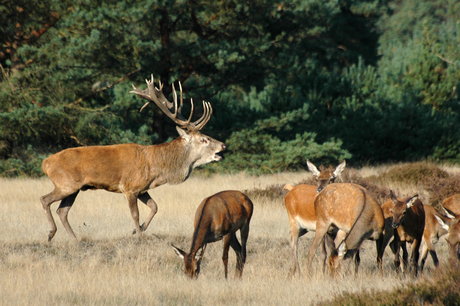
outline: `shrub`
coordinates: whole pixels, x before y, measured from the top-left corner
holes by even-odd
[[[423,278],[419,281],[409,285],[405,288],[400,288],[390,292],[374,291],[356,294],[345,293],[340,295],[332,301],[328,301],[318,305],[363,305],[361,306],[370,305],[374,306],[377,305],[405,305],[409,306],[414,305],[457,305],[460,298],[460,293],[458,289],[460,285],[460,271],[448,267],[434,271],[434,279]]]

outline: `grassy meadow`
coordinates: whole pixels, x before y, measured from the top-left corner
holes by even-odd
[[[428,258],[423,277],[415,281],[405,277],[397,277],[393,268],[393,257],[388,247],[384,257],[384,276],[379,276],[376,261],[375,242],[366,241],[361,248],[361,264],[358,276],[354,277],[352,261],[345,261],[339,277],[333,278],[322,273],[318,250],[311,277],[305,278],[306,251],[315,233],[309,233],[300,239],[298,251],[303,277],[291,279],[287,277],[291,263],[289,240],[290,231],[281,188],[285,183],[296,184],[313,176],[306,172],[253,177],[242,174],[205,177],[195,174],[183,184],[162,186],[149,192],[158,205],[159,210],[143,237],[132,236],[134,225],[124,196],[103,191],[81,191],[69,213],[69,221],[78,239],[77,243],[68,236],[55,212],[59,203],[51,204],[58,230],[51,243],[46,242],[49,226],[39,198],[54,189],[50,179],[0,179],[0,301],[2,305],[46,304],[51,305],[280,305],[306,305],[329,301],[344,293],[388,291],[428,278],[434,271],[432,260]],[[182,261],[171,248],[171,243],[188,251],[191,243],[195,210],[203,199],[217,192],[231,189],[246,191],[255,204],[248,243],[248,254],[242,280],[234,279],[235,255],[231,248],[229,255],[229,278],[225,281],[222,260],[222,242],[209,244],[204,255],[199,280],[188,280],[182,271]],[[395,190],[398,197],[420,194],[422,200],[429,195],[416,184],[403,184],[389,180],[380,182],[382,188]],[[388,166],[357,169],[357,174],[363,177],[374,176],[386,171]],[[441,265],[447,261],[447,244],[442,237],[436,246]],[[250,191],[251,190],[279,189],[278,196],[264,196]],[[139,201],[141,223],[150,211]],[[451,173],[459,173],[458,168],[443,167]]]

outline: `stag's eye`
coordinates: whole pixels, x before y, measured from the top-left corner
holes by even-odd
[[[203,143],[207,143],[209,141],[207,139],[203,137],[203,139],[202,137],[200,141]]]

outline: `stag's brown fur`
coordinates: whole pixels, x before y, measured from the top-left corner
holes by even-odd
[[[401,261],[400,256],[400,249],[403,248],[403,266],[405,273],[407,270],[407,262],[408,254],[406,246],[406,242],[412,243],[410,264],[412,268],[411,272],[414,277],[418,274],[418,262],[420,255],[419,251],[425,226],[425,214],[423,204],[416,196],[399,199],[395,197],[392,191],[390,191],[391,199],[384,203],[382,206],[386,222],[385,231],[386,232],[383,245],[384,250],[388,241],[393,235],[392,250],[395,255],[394,262],[396,270],[399,274]]]
[[[135,89],[132,93],[136,93],[142,97],[153,101],[161,108],[166,115],[187,129],[176,128],[180,137],[168,143],[146,146],[135,144],[125,144],[105,146],[92,146],[67,149],[53,155],[43,161],[43,171],[53,182],[55,189],[50,193],[41,197],[41,201],[51,227],[48,237],[49,242],[54,236],[57,228],[50,210],[50,206],[53,202],[62,200],[57,211],[63,225],[71,237],[76,237],[67,219],[68,212],[72,206],[80,190],[95,189],[102,189],[112,192],[123,193],[127,199],[133,220],[135,224],[135,231],[139,234],[146,230],[157,211],[157,205],[146,191],[166,183],[173,184],[179,184],[188,178],[193,168],[213,161],[217,161],[222,158],[215,153],[225,150],[224,144],[199,132],[209,119],[211,115],[212,109],[208,103],[203,103],[205,110],[202,118],[193,123],[190,122],[191,114],[188,121],[182,120],[182,115],[177,110],[177,95],[174,95],[174,103],[167,102],[160,89],[154,89],[153,76],[151,81],[147,81],[148,89],[143,91]],[[137,204],[138,198],[152,210],[143,225],[139,225],[139,212]],[[169,110],[170,103],[176,111],[172,114]],[[182,91],[180,107],[182,107]]]
[[[190,278],[196,278],[200,271],[200,265],[203,254],[207,244],[218,241],[222,239],[224,240],[222,261],[223,259],[225,278],[227,278],[228,252],[230,245],[236,253],[237,260],[235,276],[241,278],[246,258],[246,243],[248,238],[250,221],[253,213],[253,203],[246,195],[238,191],[222,191],[203,200],[196,211],[194,224],[195,228],[189,254],[173,246],[178,256],[184,259],[184,271]],[[241,246],[238,240],[235,233],[240,229],[241,239]]]
[[[349,183],[336,184],[327,185],[317,196],[315,200],[315,207],[317,220],[315,237],[309,249],[307,268],[307,273],[310,268],[317,248],[328,231],[332,226],[347,234],[345,237],[337,237],[335,245],[339,245],[338,251],[333,251],[329,262],[332,271],[335,271],[344,256],[355,256],[362,242],[366,239],[377,240],[377,262],[381,271],[381,245],[383,238],[384,220],[382,210],[376,201],[364,187],[355,184]]]
[[[290,271],[290,275],[294,275],[297,270],[300,274],[300,268],[298,258],[298,239],[309,231],[315,231],[316,227],[316,216],[314,204],[314,200],[318,192],[327,185],[334,182],[338,175],[342,173],[345,167],[345,160],[334,170],[328,170],[318,171],[316,167],[310,162],[307,159],[307,164],[310,171],[314,174],[319,186],[315,186],[303,184],[292,187],[292,185],[287,185],[283,188],[291,191],[285,196],[285,204],[289,220],[291,232],[290,244],[293,261]],[[325,268],[327,255],[325,244],[324,242],[322,245],[322,256],[324,264]],[[332,242],[328,235],[326,239],[330,245]],[[335,237],[336,232],[330,233]]]

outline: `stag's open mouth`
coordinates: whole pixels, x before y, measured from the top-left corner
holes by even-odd
[[[226,151],[227,153],[226,147],[227,146],[223,145],[221,150],[215,153],[214,156],[214,160],[217,161],[224,159],[224,150],[226,154]]]

